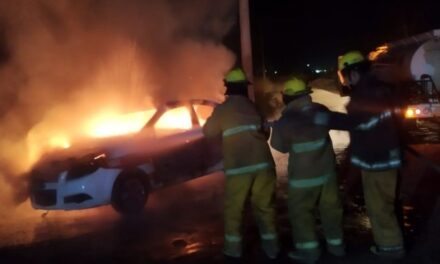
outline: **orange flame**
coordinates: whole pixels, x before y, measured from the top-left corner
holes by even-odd
[[[56,149],[66,149],[71,147],[72,141],[75,137],[82,136],[93,138],[101,138],[125,135],[133,134],[139,132],[147,123],[156,112],[155,108],[150,110],[136,112],[125,114],[121,114],[116,111],[110,110],[97,115],[87,120],[78,126],[79,131],[71,131],[53,130],[45,128],[35,131],[30,132],[27,139],[29,159],[29,164],[34,164],[44,152]],[[155,130],[173,130],[177,129],[186,130],[192,128],[192,121],[190,111],[185,107],[179,107],[165,112],[158,120],[154,127]]]
[[[70,147],[71,146],[70,141],[68,137],[64,135],[59,135],[52,137],[49,142],[49,146],[53,148],[64,148],[66,149]]]
[[[85,129],[87,136],[95,138],[99,138],[115,136],[121,135],[132,134],[140,131],[147,122],[155,112],[153,109],[148,111],[143,111],[126,114],[116,114],[110,111],[102,114],[86,122]]]
[[[179,108],[173,109],[166,112],[158,121],[155,126],[156,129],[190,129],[192,126],[192,122],[190,113],[187,107],[181,107]]]
[[[101,138],[124,135],[137,133],[143,128],[151,117],[152,117],[156,110],[148,110],[125,114],[117,114],[112,111],[105,112],[85,122],[83,130],[88,137],[97,138]],[[157,129],[189,129],[192,127],[191,116],[187,108],[183,107],[169,110],[159,119],[154,128]],[[58,135],[51,138],[49,144],[51,147],[66,148],[70,147],[69,137],[64,135]]]
[[[369,58],[369,60],[373,61],[375,60],[382,55],[388,53],[389,49],[390,48],[386,45],[384,45],[379,47],[374,51],[370,52],[368,56]]]

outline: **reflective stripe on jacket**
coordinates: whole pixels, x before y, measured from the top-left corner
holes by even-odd
[[[282,116],[273,126],[273,131],[271,141],[272,147],[281,152],[285,153],[289,152],[289,163],[288,167],[289,179],[289,186],[292,188],[305,188],[319,186],[325,183],[331,177],[335,174],[335,158],[331,140],[329,136],[327,127],[321,126],[311,125],[311,122],[299,117],[307,112],[312,113],[319,110],[327,110],[324,106],[312,102],[310,96],[305,96],[295,100],[290,103],[283,112]]]
[[[349,130],[350,134],[350,151],[352,156],[351,163],[357,167],[366,170],[384,170],[397,168],[401,166],[400,145],[399,135],[395,118],[392,110],[394,106],[393,101],[392,87],[388,84],[380,81],[373,74],[369,73],[362,76],[360,80],[353,90],[350,101],[347,106],[347,114],[331,112],[327,119],[329,128],[339,130]]]
[[[399,149],[396,149],[389,151],[389,158],[385,160],[370,162],[363,160],[357,156],[356,155],[352,155],[350,160],[352,164],[362,169],[369,170],[385,170],[399,168],[401,165],[400,153]]]
[[[211,116],[207,121],[203,128],[204,135],[208,137],[222,136],[223,140],[222,145],[225,173],[228,175],[237,175],[252,172],[269,168],[274,168],[274,162],[268,145],[266,136],[262,130],[262,118],[258,112],[253,102],[243,96],[233,95],[235,96],[228,96],[225,102],[215,108]]]

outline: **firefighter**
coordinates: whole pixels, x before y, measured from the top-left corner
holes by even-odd
[[[267,257],[271,259],[276,259],[279,252],[278,239],[275,222],[274,197],[276,178],[274,161],[267,142],[268,136],[263,127],[263,119],[253,102],[248,98],[247,87],[249,83],[244,73],[240,68],[232,69],[225,77],[224,82],[226,89],[226,100],[221,104],[217,106],[203,128],[204,134],[208,137],[223,136],[222,144],[224,171],[226,177],[224,217],[225,230],[224,243],[224,253],[227,257],[239,259],[242,255],[242,239],[241,228],[243,212],[245,201],[249,198],[259,229],[262,247]]]
[[[288,208],[296,251],[289,253],[289,257],[294,260],[305,263],[313,263],[319,259],[321,252],[315,230],[316,224],[314,213],[315,208],[319,210],[326,239],[328,252],[336,256],[345,256],[345,248],[343,240],[342,223],[342,209],[335,167],[335,156],[327,127],[314,125],[309,122],[302,122],[297,113],[324,111],[328,110],[325,106],[312,102],[310,94],[312,90],[307,87],[305,82],[297,78],[292,78],[284,84],[283,101],[286,106],[281,117],[273,126],[273,132],[271,140],[271,146],[280,152],[289,153],[288,172],[289,181],[288,196]]]
[[[331,112],[321,112],[314,116],[314,124],[327,124],[331,129],[349,130],[351,141],[351,154],[350,163],[361,170],[364,195],[368,215],[371,223],[375,245],[370,248],[371,252],[380,256],[396,258],[402,258],[405,254],[402,233],[397,220],[394,207],[397,182],[397,170],[401,165],[401,154],[393,108],[391,93],[391,86],[381,81],[375,76],[370,63],[359,51],[351,51],[338,58],[338,75],[342,84],[350,94],[351,99],[346,108],[347,114]]]

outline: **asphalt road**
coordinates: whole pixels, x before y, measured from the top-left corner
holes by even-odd
[[[42,211],[33,211],[26,203],[11,213],[10,219],[0,221],[0,263],[189,263],[223,263],[221,251],[223,240],[222,202],[224,178],[221,172],[158,191],[152,194],[143,214],[134,218],[121,218],[110,206],[74,212],[50,212],[45,216]],[[360,186],[355,173],[351,172],[344,166],[340,166],[345,213],[344,227],[348,251],[347,257],[338,259],[324,254],[319,263],[439,263],[438,251],[440,228],[433,217],[436,205],[437,190],[440,177],[421,162],[408,157],[411,161],[406,165],[403,183],[408,203],[402,211],[401,217],[410,254],[406,259],[399,262],[381,259],[368,253],[368,248],[372,243],[369,221],[365,213]],[[277,197],[278,223],[284,258],[279,263],[287,262],[285,255],[292,245],[286,205],[286,157],[276,153],[279,182]],[[247,212],[245,216],[245,263],[262,263],[256,229],[252,216]],[[433,157],[437,156],[439,148],[419,145],[418,150],[427,153]],[[440,202],[437,206],[439,212]]]

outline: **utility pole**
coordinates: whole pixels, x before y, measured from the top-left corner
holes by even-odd
[[[253,83],[253,72],[252,49],[250,28],[249,2],[249,0],[239,0],[239,12],[240,28],[241,50],[241,59],[243,68],[250,82]],[[255,94],[253,84],[248,85],[248,93],[251,100],[255,100]]]

